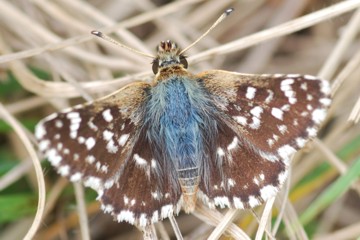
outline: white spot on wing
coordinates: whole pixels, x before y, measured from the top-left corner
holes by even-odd
[[[58,173],[62,176],[68,176],[70,172],[70,166],[68,165],[64,165],[60,167],[59,166]]]
[[[315,137],[317,133],[317,130],[316,129],[312,127],[308,127],[306,130],[309,136],[311,137]]]
[[[280,184],[283,184],[287,178],[288,172],[289,171],[284,170],[286,171],[281,172],[278,176],[278,180]]]
[[[63,145],[60,141],[57,145],[57,149],[60,151],[63,147]]]
[[[100,169],[102,171],[100,172],[107,173],[108,171],[108,166],[104,165],[102,165]]]
[[[152,216],[151,221],[153,223],[160,221],[159,220],[159,214],[157,209],[156,212],[155,210]]]
[[[70,112],[66,114],[66,116],[68,119],[75,118],[79,118],[80,116],[78,112]]]
[[[325,118],[326,117],[326,113],[325,109],[317,109],[312,112],[312,119],[316,124],[320,124]]]
[[[254,116],[258,118],[260,118],[261,113],[263,112],[263,108],[259,106],[257,106],[253,108],[250,110],[250,113]]]
[[[281,126],[277,126],[280,132],[280,133],[284,135],[285,134],[287,130],[287,126],[285,125],[279,125]]]
[[[251,99],[253,99],[255,96],[256,89],[252,87],[248,87],[247,90],[246,94],[246,98]]]
[[[279,138],[280,137],[274,134],[273,133],[273,138],[276,142]]]
[[[44,118],[42,121],[49,121],[54,119],[59,116],[58,115],[57,113],[52,113],[52,114]]]
[[[247,124],[247,119],[245,117],[241,116],[235,116],[233,117],[235,120],[236,121],[243,126],[246,126]]]
[[[321,91],[325,94],[327,95],[331,93],[331,89],[329,83],[326,81],[321,81]]]
[[[272,139],[267,139],[267,144],[268,142],[269,147],[272,147],[275,141]]]
[[[297,101],[298,100],[294,97],[289,97],[289,103],[291,104],[295,104]]]
[[[127,205],[129,202],[129,198],[125,195],[124,194],[123,200],[125,205]]]
[[[145,227],[146,226],[148,221],[147,220],[147,215],[143,213],[140,215],[139,222],[139,226],[141,227]]]
[[[95,190],[97,190],[101,188],[102,184],[101,179],[96,177],[91,176],[89,177],[84,181],[84,185],[87,187],[90,187],[94,189]]]
[[[233,179],[229,178],[228,181],[228,186],[231,187],[235,186],[236,183]]]
[[[89,137],[85,142],[85,143],[87,150],[88,150],[92,149],[95,145],[95,139],[93,137]]]
[[[117,216],[117,221],[120,222],[125,221],[131,224],[134,224],[135,222],[135,220],[134,213],[128,210],[122,210]]]
[[[124,146],[127,141],[129,137],[129,134],[124,134],[122,135],[121,135],[118,141],[118,142],[120,146]]]
[[[308,80],[320,80],[316,77],[311,75],[304,75],[304,78]]]
[[[110,122],[113,120],[113,115],[112,117],[111,110],[109,109],[107,109],[103,111],[102,114],[103,117],[105,121]]]
[[[112,205],[108,204],[109,205],[101,205],[101,209],[105,212],[103,213],[109,213],[113,212],[114,209]]]
[[[225,155],[225,153],[223,149],[219,147],[218,147],[217,151],[217,155],[219,155],[221,157]]]
[[[288,79],[284,79],[281,83],[281,86],[286,85],[290,85],[294,83],[294,79],[290,78],[286,78]],[[290,76],[289,74],[288,76]]]
[[[94,163],[95,161],[95,157],[91,155],[89,155],[85,157],[85,161],[89,163],[90,164]]]
[[[236,137],[234,137],[232,142],[228,145],[227,150],[230,151],[236,148],[238,144],[238,138]]]
[[[161,208],[161,218],[163,219],[173,215],[173,205],[169,204],[170,205],[166,205]]]
[[[113,153],[113,154],[117,152],[118,151],[118,147],[114,145],[114,141],[112,139],[107,143],[106,147],[109,153]]]
[[[46,132],[46,131],[42,123],[41,123],[37,125],[35,129],[35,136],[37,139],[41,139],[45,136]]]
[[[301,148],[305,146],[306,142],[306,140],[300,137],[298,137],[297,139],[296,137],[296,142],[299,147]]]
[[[147,165],[147,161],[139,156],[138,154],[134,154],[133,160],[134,159],[137,165],[142,166]]]
[[[259,176],[259,177],[261,180],[262,182],[265,178],[265,176],[262,172]]]
[[[272,162],[278,161],[279,160],[277,156],[272,154],[261,151],[259,151],[260,156],[267,160],[271,161]]]
[[[256,117],[252,117],[252,121],[253,121],[249,126],[250,128],[255,129],[259,129],[259,128],[261,124],[261,123],[260,119]]]
[[[60,120],[56,120],[55,123],[55,127],[58,128],[64,127],[63,126],[63,122]]]
[[[98,127],[91,121],[90,121],[87,123],[90,128],[91,129],[95,131],[99,130],[98,129]]]
[[[325,106],[329,106],[331,103],[331,99],[327,98],[322,98],[319,100],[320,102],[321,103]]]
[[[158,168],[157,167],[157,163],[155,159],[152,159],[151,162],[151,167],[154,169]]]
[[[108,130],[106,130],[103,132],[103,136],[104,140],[109,141],[111,140],[114,134],[114,133]]]
[[[278,149],[278,153],[281,157],[282,159],[287,160],[288,160],[290,156],[296,152],[296,150],[292,147],[289,145],[285,145],[283,146]]]
[[[277,108],[272,108],[271,115],[280,120],[283,120],[283,111],[281,109]]]
[[[78,138],[78,142],[81,144],[85,143],[85,138],[81,136],[79,137]]]
[[[286,104],[282,106],[281,109],[283,111],[289,111],[290,109],[290,105],[288,104]]]
[[[301,89],[305,91],[307,91],[308,87],[307,89],[307,83],[305,82],[304,84],[303,82],[300,86]]]
[[[48,148],[50,145],[50,141],[48,140],[42,140],[39,144],[39,150],[43,152],[47,149],[48,149]]]
[[[253,181],[258,187],[260,183],[259,180],[255,177],[254,176]]]
[[[264,201],[266,201],[272,197],[275,196],[278,190],[277,188],[271,185],[268,185],[260,189],[260,193],[261,197]]]
[[[57,153],[56,149],[53,148],[49,150],[46,153],[46,155],[53,166],[58,166],[62,159],[62,157]]]
[[[70,181],[75,182],[80,180],[82,176],[82,173],[78,172],[77,172],[70,177]]]
[[[105,188],[108,189],[112,187],[114,183],[114,180],[110,179],[112,180],[107,180],[104,185]]]
[[[267,98],[265,99],[265,103],[267,103],[267,104],[271,102],[273,100],[274,92],[270,90],[267,90],[268,94],[269,94]]]
[[[252,208],[259,205],[261,203],[257,200],[259,199],[257,199],[253,196],[249,196],[249,198],[248,202],[251,208]]]
[[[230,207],[230,203],[228,197],[224,196],[222,197],[215,197],[214,200],[215,205],[220,207],[221,208]]]
[[[70,126],[70,131],[74,131],[75,132],[79,129],[80,125],[80,123],[78,122],[74,123],[73,122]]]

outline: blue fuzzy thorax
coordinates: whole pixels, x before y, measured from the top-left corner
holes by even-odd
[[[180,176],[183,177],[193,177],[199,174],[205,159],[208,153],[209,139],[215,137],[216,133],[216,121],[212,116],[213,108],[207,94],[197,81],[178,76],[173,76],[172,78],[158,83],[151,91],[145,112],[144,119],[148,130],[147,137],[154,147],[153,151],[154,155],[161,164],[162,170],[167,174],[171,174],[175,177],[179,177],[174,168],[179,172],[183,169],[194,168],[195,172],[187,172],[192,176]]]

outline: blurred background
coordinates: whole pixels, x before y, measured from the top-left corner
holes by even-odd
[[[355,239],[360,236],[360,187],[358,178],[360,173],[360,129],[358,124],[360,108],[360,45],[358,32],[360,23],[360,0],[339,1],[333,0],[232,0],[217,1],[185,0],[180,1],[142,0],[109,0],[105,1],[55,0],[15,0],[0,2],[0,183],[0,239],[22,239],[29,230],[38,209],[38,181],[32,164],[35,160],[24,146],[25,141],[32,142],[35,152],[37,148],[33,134],[34,126],[42,118],[58,110],[106,95],[133,81],[151,81],[153,77],[151,69],[151,60],[97,38],[89,33],[93,30],[100,30],[131,47],[149,54],[155,54],[155,48],[160,41],[169,39],[177,42],[180,47],[185,48],[201,35],[230,6],[236,10],[198,44],[186,52],[189,62],[189,71],[196,73],[209,69],[219,69],[250,73],[298,73],[319,76],[331,81],[334,100],[327,119],[317,138],[296,155],[293,161],[290,179],[274,205],[268,230],[276,239]],[[73,185],[56,174],[48,162],[42,161],[47,198],[45,212],[36,235],[34,239],[85,239],[78,221],[77,203]],[[113,222],[110,215],[101,213],[94,190],[85,189],[84,198],[90,239],[142,239],[143,233],[130,224]],[[187,239],[206,239],[220,223],[227,210],[214,211],[201,206],[193,215],[180,214],[176,219],[182,235]],[[238,211],[229,227],[222,227],[221,239],[254,238],[258,230],[258,217],[262,215],[263,207],[258,207],[254,211]],[[160,239],[176,239],[169,220],[155,226]],[[25,137],[16,133],[7,115],[11,116],[25,133]],[[248,236],[242,236],[238,231],[244,231]]]

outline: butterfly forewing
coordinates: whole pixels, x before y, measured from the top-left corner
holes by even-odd
[[[53,114],[42,120],[37,126],[35,131],[35,135],[39,143],[39,148],[61,175],[65,176],[72,181],[84,180],[85,185],[89,186],[97,190],[102,190],[107,183],[117,172],[121,171],[123,163],[128,159],[128,151],[135,143],[139,120],[135,113],[140,110],[143,99],[146,95],[147,84],[134,84],[126,87],[108,97],[102,99],[85,105],[79,105],[61,112]]]
[[[275,194],[288,174],[286,168],[291,155],[304,146],[308,139],[316,135],[319,125],[325,119],[326,111],[331,102],[329,95],[330,89],[326,82],[311,76],[291,75],[250,75],[214,70],[199,74],[198,77],[212,96],[214,104],[225,114],[222,115],[217,145],[212,156],[217,156],[209,159],[209,174],[204,173],[200,188],[203,194],[203,198],[210,206],[214,205],[240,208],[256,206]]]
[[[257,75],[243,74],[221,71],[209,71],[199,75],[199,78],[203,79],[206,87],[214,96],[215,104],[219,107],[231,118],[231,122],[236,126],[238,132],[256,149],[260,151],[264,154],[269,153],[269,158],[276,157],[271,155],[288,156],[296,150],[303,147],[308,138],[315,136],[320,123],[323,121],[326,115],[326,111],[331,102],[329,95],[330,89],[327,82],[316,78],[312,76],[291,75]]]

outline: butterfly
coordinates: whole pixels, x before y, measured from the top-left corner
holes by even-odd
[[[182,209],[188,213],[194,211],[197,200],[201,201],[210,208],[218,207],[243,209],[256,207],[276,195],[287,177],[290,158],[295,152],[303,147],[309,139],[315,137],[319,127],[325,118],[327,109],[331,103],[329,82],[310,75],[287,74],[263,75],[237,73],[220,70],[210,70],[194,75],[187,70],[188,64],[185,56],[175,42],[167,40],[160,43],[152,65],[155,76],[151,83],[143,82],[132,83],[103,98],[67,109],[44,118],[36,127],[35,134],[39,144],[39,149],[57,170],[59,174],[74,182],[81,181],[87,186],[96,190],[104,212],[109,213],[119,222],[123,221],[143,227],[177,214]],[[101,32],[92,32],[100,37]]]

